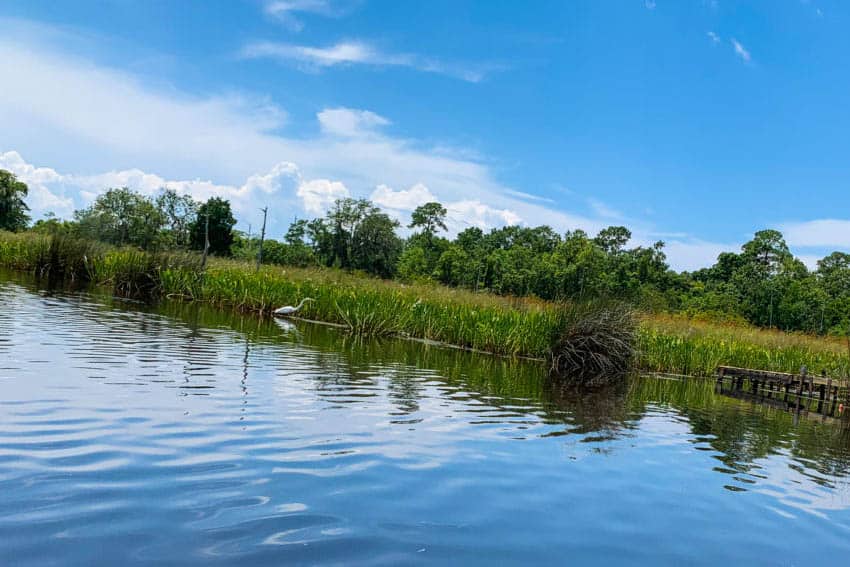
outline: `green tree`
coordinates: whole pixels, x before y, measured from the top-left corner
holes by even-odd
[[[758,269],[766,276],[775,275],[780,271],[786,261],[793,258],[781,232],[770,229],[756,232],[753,239],[742,246],[742,257],[745,262]]]
[[[400,224],[384,213],[372,212],[364,217],[354,230],[352,238],[352,267],[388,279],[394,275],[403,244],[394,231]]]
[[[445,285],[456,286],[474,287],[476,277],[479,269],[478,262],[472,260],[470,256],[465,249],[457,244],[451,244],[440,256],[436,266],[435,275],[438,281]]]
[[[139,247],[146,250],[156,248],[160,243],[160,231],[165,221],[163,214],[148,198],[126,187],[110,189],[98,196],[92,205],[74,213],[78,232],[81,236],[120,246],[129,245]]]
[[[631,233],[626,227],[620,226],[611,226],[601,230],[594,239],[594,242],[602,248],[607,254],[616,254],[622,251],[625,246],[631,238]]]
[[[322,247],[330,250],[322,250],[328,266],[334,266],[349,269],[354,266],[353,251],[353,241],[354,235],[360,223],[369,216],[381,212],[370,201],[363,199],[344,198],[336,200],[333,206],[329,211],[324,221],[324,230],[318,230],[315,234],[321,239],[326,239]]]
[[[15,175],[8,171],[0,169],[0,230],[17,231],[26,229],[30,219],[27,213],[29,209],[24,200],[28,193],[28,188],[26,184],[18,180]]]
[[[52,212],[47,212],[42,219],[37,220],[32,227],[32,231],[35,232],[45,234],[66,234],[72,232],[75,227],[74,223],[60,219]]]
[[[407,281],[413,281],[423,279],[430,276],[425,250],[419,246],[406,246],[399,259],[397,273],[400,278]]]
[[[167,229],[167,238],[170,245],[178,247],[185,247],[189,245],[191,225],[197,215],[198,203],[189,195],[181,195],[172,189],[164,189],[156,199],[155,204],[163,215]]]
[[[817,273],[826,292],[833,297],[850,296],[850,254],[836,251],[818,261],[818,268]]]
[[[446,208],[441,204],[437,202],[428,202],[416,208],[412,213],[409,228],[421,228],[423,233],[430,239],[436,233],[437,229],[447,230],[445,219],[447,212]]]
[[[203,250],[205,245],[205,234],[207,219],[209,224],[209,253],[221,256],[230,256],[234,238],[233,229],[236,223],[232,213],[230,203],[226,200],[213,196],[199,207],[195,218],[190,227],[190,247],[196,250]]]
[[[305,245],[305,238],[308,232],[308,222],[305,218],[296,220],[290,225],[284,238],[285,242],[291,245]]]

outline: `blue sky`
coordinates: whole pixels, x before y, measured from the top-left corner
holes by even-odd
[[[449,205],[451,227],[549,224],[560,231],[582,228],[592,233],[611,223],[631,227],[636,245],[665,240],[671,265],[681,269],[708,265],[721,250],[734,250],[756,230],[770,226],[784,231],[792,248],[810,264],[830,250],[850,250],[849,165],[846,140],[850,125],[848,56],[850,52],[850,4],[836,1],[641,0],[552,2],[402,2],[310,0],[247,0],[240,2],[42,2],[0,1],[0,71],[6,84],[0,91],[0,167],[12,170],[31,186],[30,204],[36,217],[49,210],[66,216],[110,186],[126,185],[151,193],[166,185],[202,198],[219,194],[232,200],[243,229],[259,222],[259,207],[270,205],[273,236],[279,236],[292,218],[320,214],[335,197],[368,196],[404,222],[415,205],[435,198]]]

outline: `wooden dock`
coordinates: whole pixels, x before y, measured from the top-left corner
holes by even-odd
[[[820,375],[809,374],[805,367],[797,374],[724,366],[718,366],[717,371],[717,383],[722,392],[727,380],[730,393],[748,393],[752,395],[774,400],[781,400],[791,409],[813,411],[828,416],[834,416],[843,402],[847,400],[848,389],[843,380],[830,378],[824,372]]]

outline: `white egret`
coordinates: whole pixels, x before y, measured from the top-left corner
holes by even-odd
[[[313,298],[305,297],[296,307],[290,306],[285,306],[277,309],[272,313],[276,316],[288,316],[294,314],[303,307],[304,303],[308,301],[315,301]]]

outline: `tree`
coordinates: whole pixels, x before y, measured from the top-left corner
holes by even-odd
[[[288,229],[284,238],[285,242],[291,245],[305,245],[304,239],[308,232],[308,221],[305,219],[300,219],[293,222]]]
[[[742,246],[742,256],[745,261],[757,267],[764,275],[768,276],[777,274],[785,261],[792,258],[790,251],[781,233],[776,230],[769,229],[756,232],[753,239]]]
[[[400,278],[407,281],[413,281],[429,277],[428,263],[425,252],[423,248],[419,246],[409,246],[404,249],[399,259],[397,272]]]
[[[322,225],[314,225],[314,234],[320,241],[320,247],[327,265],[349,269],[353,267],[353,237],[360,223],[369,216],[381,212],[370,200],[362,199],[345,198],[336,200],[333,206],[328,213]]]
[[[475,278],[478,274],[478,266],[471,260],[469,255],[464,248],[456,244],[452,244],[446,251],[442,253],[437,263],[435,273],[437,280],[446,285],[453,286],[461,286],[474,287]]]
[[[37,220],[32,227],[33,232],[45,234],[67,234],[74,228],[74,224],[66,220],[59,219],[53,212],[47,212],[42,219]]]
[[[160,231],[165,221],[163,214],[148,198],[126,187],[110,189],[105,193],[97,197],[94,203],[88,208],[76,211],[74,215],[77,222],[77,231],[82,236],[120,246],[128,245],[137,246],[145,250],[155,248],[159,243]]]
[[[420,227],[429,240],[436,233],[437,229],[447,230],[445,219],[447,212],[446,208],[441,204],[437,202],[428,202],[416,208],[411,215],[411,222],[408,226],[412,228]]]
[[[352,268],[363,270],[383,278],[391,278],[395,273],[397,264],[402,248],[402,242],[394,232],[400,224],[383,213],[370,213],[357,225],[352,237]]]
[[[832,296],[837,297],[844,295],[850,296],[850,254],[841,252],[834,252],[818,261],[818,268],[817,272],[826,291]]]
[[[611,226],[601,230],[594,239],[594,242],[609,254],[616,254],[620,252],[632,237],[631,233],[626,227],[620,226]]]
[[[28,188],[26,184],[18,180],[15,175],[8,171],[0,169],[0,229],[14,232],[26,229],[30,219],[27,213],[29,209],[24,200],[28,193]]]
[[[210,245],[209,252],[221,256],[229,256],[234,239],[233,228],[236,222],[232,214],[230,203],[226,200],[216,197],[212,197],[198,208],[196,217],[190,228],[190,247],[197,250],[203,250],[205,245],[205,234],[207,219],[209,223],[209,241]]]
[[[197,214],[198,204],[190,195],[181,195],[172,189],[164,189],[155,202],[157,207],[163,215],[168,232],[168,239],[173,246],[182,247],[188,246],[190,235],[190,227]]]
[[[311,241],[314,253],[318,261],[322,264],[328,266],[333,265],[333,237],[331,231],[324,218],[317,218],[309,221],[306,226],[306,235]]]

